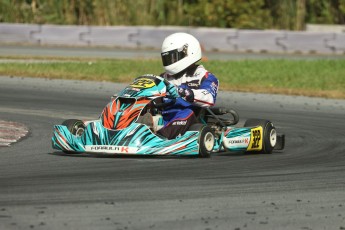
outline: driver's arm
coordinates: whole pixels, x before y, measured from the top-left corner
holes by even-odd
[[[216,98],[218,90],[219,82],[217,78],[211,73],[206,73],[201,82],[199,89],[192,89],[192,90],[194,94],[194,100],[193,104],[194,104],[201,107],[209,107],[214,105],[216,101]]]

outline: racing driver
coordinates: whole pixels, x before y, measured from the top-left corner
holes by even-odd
[[[172,139],[185,133],[191,125],[197,121],[192,108],[196,106],[199,107],[207,107],[215,105],[219,82],[217,78],[211,73],[206,70],[203,65],[196,63],[202,59],[201,47],[199,41],[192,35],[185,33],[174,33],[165,38],[162,44],[161,55],[163,66],[166,71],[159,76],[166,78],[171,84],[176,86],[178,93],[181,98],[177,99],[175,104],[167,108],[162,112],[164,123],[164,127],[157,132],[171,140]]]

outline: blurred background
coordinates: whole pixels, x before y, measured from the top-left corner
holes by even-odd
[[[345,0],[157,0],[0,0],[0,76],[27,76],[119,82],[127,82],[134,77],[144,73],[152,73],[159,74],[163,71],[160,58],[160,48],[165,37],[176,32],[186,32],[195,36],[202,45],[205,66],[218,76],[222,82],[221,89],[241,91],[290,94],[335,98],[345,98]]]
[[[157,26],[164,25],[210,27],[252,29],[304,30],[308,24],[344,25],[345,21],[345,0],[252,0],[248,1],[240,0],[0,0],[0,22],[15,23],[49,24],[70,25],[150,25]]]

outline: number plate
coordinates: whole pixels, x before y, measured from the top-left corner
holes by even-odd
[[[153,80],[151,79],[145,78],[142,78],[138,79],[129,86],[136,88],[150,88],[154,86],[155,86],[155,84]]]
[[[254,128],[251,129],[251,137],[250,142],[248,146],[247,151],[258,151],[262,150],[262,143],[263,135],[262,137],[263,130],[261,126],[260,127]]]

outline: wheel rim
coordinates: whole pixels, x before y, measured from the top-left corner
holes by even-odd
[[[205,135],[204,140],[204,144],[207,151],[212,151],[214,144],[215,140],[214,139],[214,135],[210,132],[209,132]]]
[[[77,127],[75,133],[76,136],[81,136],[83,134],[84,130],[84,128],[82,127]]]
[[[275,129],[273,128],[270,132],[270,143],[271,147],[275,147],[275,146],[277,142],[277,133]]]

